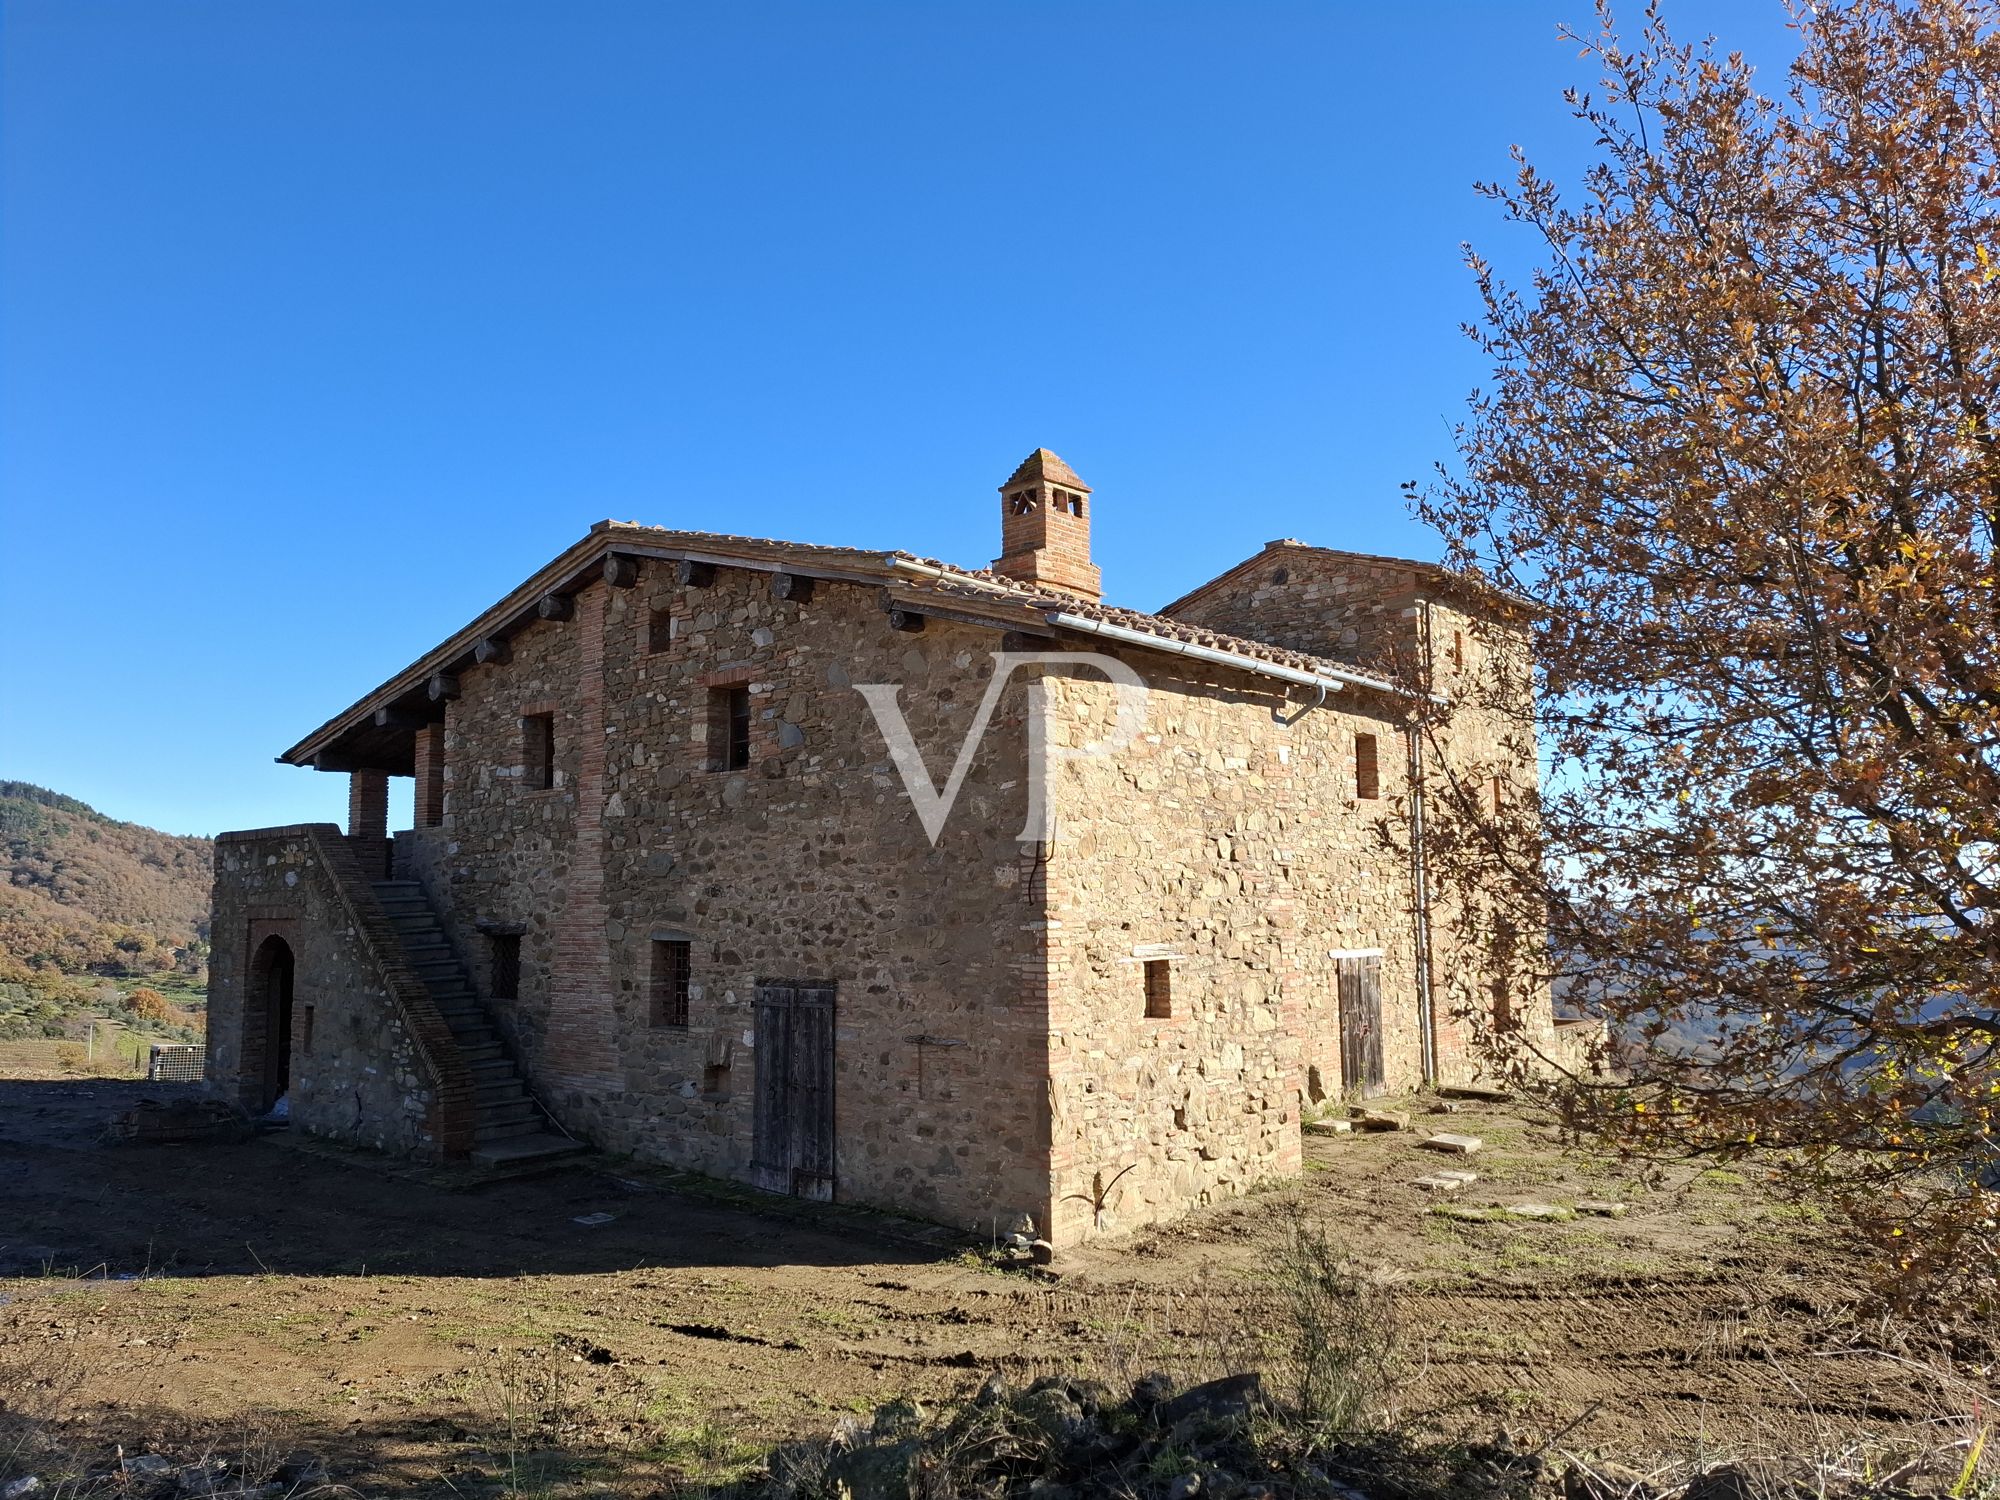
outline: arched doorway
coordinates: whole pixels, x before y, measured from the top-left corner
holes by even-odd
[[[254,954],[245,1008],[243,1104],[260,1114],[269,1110],[289,1089],[295,965],[292,949],[281,937],[267,937]]]

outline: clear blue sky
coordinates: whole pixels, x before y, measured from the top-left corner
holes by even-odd
[[[1033,446],[1056,449],[1097,489],[1095,544],[1111,598],[1151,609],[1280,535],[1389,554],[1436,555],[1396,490],[1440,460],[1480,362],[1458,327],[1475,309],[1458,245],[1470,237],[1506,264],[1532,249],[1470,187],[1506,171],[1510,142],[1570,180],[1590,147],[1559,92],[1594,80],[1555,27],[1590,20],[1587,0],[1434,3],[678,4],[652,0],[6,0],[0,15],[0,769],[177,833],[341,817],[345,779],[273,765],[273,754],[444,637],[602,517],[920,552],[978,566],[997,551],[997,485]],[[1717,32],[1777,73],[1793,49],[1775,0],[1667,0],[1677,30]]]

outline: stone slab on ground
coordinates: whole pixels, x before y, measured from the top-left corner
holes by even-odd
[[[1467,1184],[1463,1177],[1458,1174],[1449,1174],[1439,1173],[1413,1179],[1413,1185],[1435,1194],[1452,1194],[1462,1191]]]
[[[1308,1133],[1343,1135],[1352,1134],[1354,1122],[1344,1119],[1309,1122],[1304,1127]]]
[[[1418,1143],[1420,1148],[1455,1155],[1470,1155],[1479,1151],[1483,1145],[1481,1137],[1449,1133],[1438,1133]]]
[[[1408,1130],[1410,1123],[1410,1115],[1403,1111],[1364,1109],[1357,1107],[1352,1123],[1354,1127],[1366,1131],[1397,1131]]]
[[[1503,1211],[1508,1217],[1541,1222],[1560,1222],[1575,1218],[1575,1211],[1565,1206],[1532,1202],[1505,1206]]]
[[[1585,1199],[1578,1201],[1575,1207],[1579,1214],[1611,1218],[1621,1218],[1626,1214],[1628,1206],[1622,1201]]]
[[[1508,1103],[1514,1098],[1512,1092],[1504,1088],[1475,1084],[1444,1085],[1437,1090],[1443,1097],[1464,1099],[1492,1103]]]

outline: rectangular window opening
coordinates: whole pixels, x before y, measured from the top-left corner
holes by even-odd
[[[727,1065],[711,1064],[704,1068],[702,1091],[705,1097],[712,1100],[728,1099],[730,1092],[730,1071]]]
[[[750,762],[750,733],[751,723],[750,692],[746,684],[710,689],[708,731],[710,768],[719,772],[746,769]]]
[[[516,934],[489,934],[490,998],[511,1000],[519,998],[520,966],[520,936]]]
[[[673,621],[670,608],[655,608],[650,612],[647,628],[647,652],[656,654],[670,650],[673,634]]]
[[[524,716],[522,722],[523,782],[527,790],[549,790],[555,786],[554,714],[546,713]]]
[[[1454,629],[1452,636],[1452,643],[1450,653],[1450,661],[1452,668],[1456,671],[1463,669],[1465,660],[1463,630]]]
[[[654,1027],[688,1028],[691,968],[691,943],[685,940],[655,940],[652,944],[652,962],[650,978],[650,1020]]]
[[[1143,965],[1144,977],[1145,1015],[1149,1019],[1171,1019],[1172,1010],[1170,961],[1162,959],[1146,960]]]
[[[1357,798],[1363,800],[1377,799],[1380,795],[1377,738],[1374,734],[1356,733],[1354,743],[1354,767]]]

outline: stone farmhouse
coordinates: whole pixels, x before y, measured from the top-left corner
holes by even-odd
[[[1440,951],[1422,859],[1388,829],[1420,811],[1427,775],[1405,681],[1448,695],[1479,673],[1526,698],[1526,637],[1520,616],[1436,566],[1278,541],[1155,614],[1106,605],[1091,556],[1093,491],[1053,453],[1037,449],[1000,488],[1001,556],[983,570],[876,551],[603,522],[465,627],[283,753],[281,761],[349,777],[349,822],[227,833],[218,840],[208,1043],[211,1086],[258,1112],[282,1098],[295,1128],[391,1152],[492,1163],[592,1147],[797,1194],[878,1205],[973,1229],[1026,1214],[1058,1245],[1155,1221],[1300,1170],[1302,1110],[1321,1101],[1468,1077],[1466,1019],[1480,1007],[1553,1038],[1548,995],[1501,995],[1475,953]],[[388,832],[389,777],[414,777],[414,827]],[[1536,772],[1526,757],[1478,773],[1529,797]],[[1469,766],[1500,742],[1474,718],[1453,729]],[[1143,716],[1114,750],[1131,681],[1143,682]],[[915,768],[890,743],[899,724],[922,757]]]

